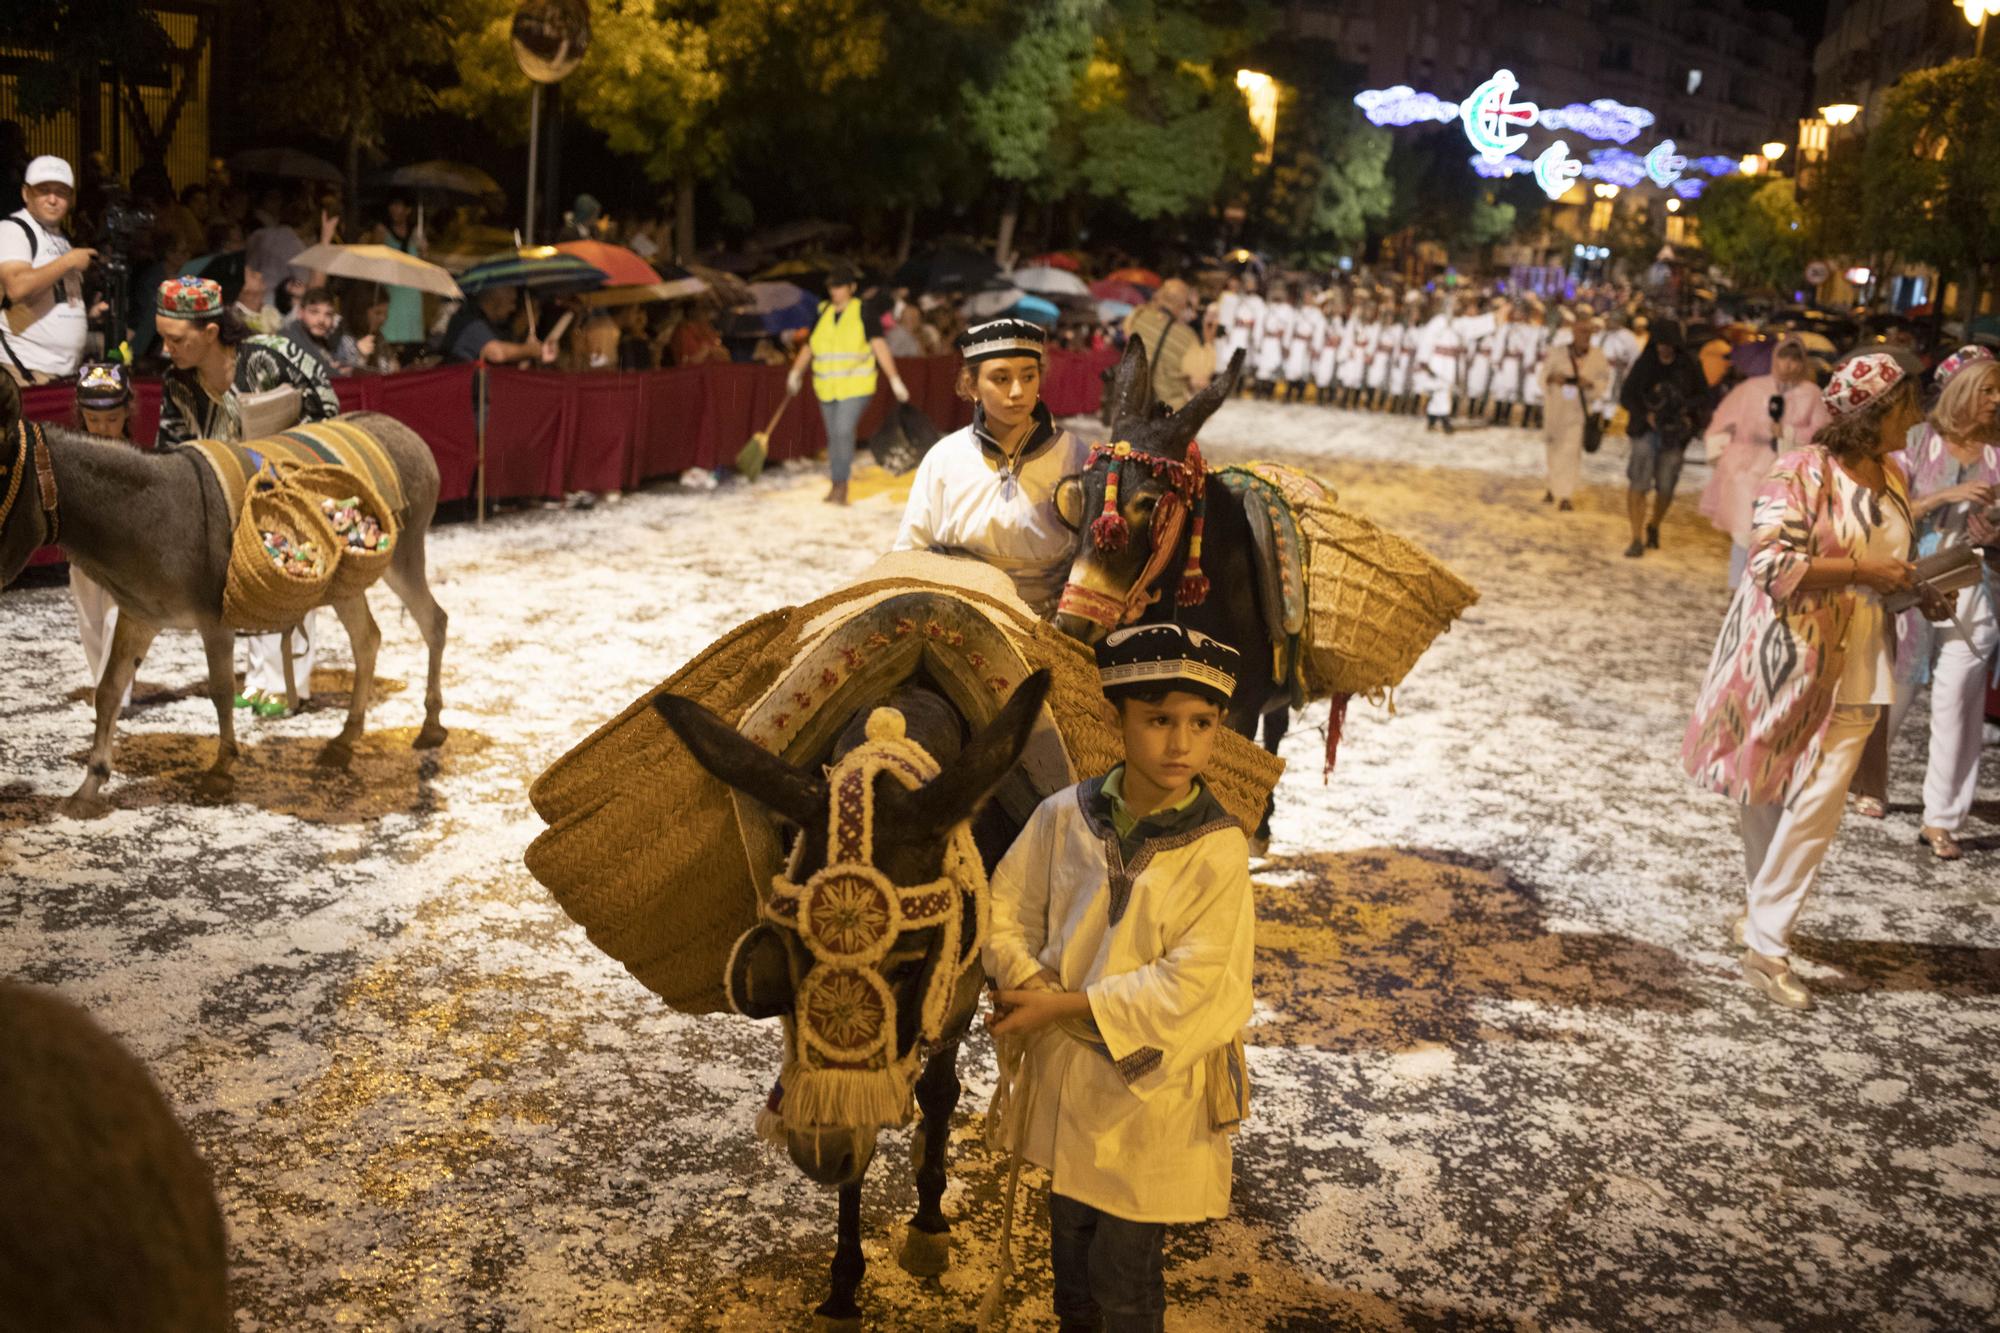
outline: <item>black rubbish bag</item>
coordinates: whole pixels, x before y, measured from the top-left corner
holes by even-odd
[[[867,441],[867,447],[878,464],[893,474],[900,475],[913,470],[932,446],[941,438],[941,434],[924,412],[912,404],[903,403],[888,413],[882,425]]]

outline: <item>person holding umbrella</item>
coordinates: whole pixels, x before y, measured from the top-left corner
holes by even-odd
[[[827,274],[829,300],[821,303],[809,339],[802,345],[788,377],[788,394],[798,394],[810,366],[826,430],[831,477],[827,503],[848,504],[848,487],[860,419],[877,386],[877,368],[886,375],[897,403],[907,403],[910,398],[887,343],[884,322],[890,303],[878,297],[867,302],[856,301],[857,275],[851,266],[837,263]]]

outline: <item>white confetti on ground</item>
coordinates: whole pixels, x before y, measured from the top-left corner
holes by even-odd
[[[1212,459],[1271,457],[1321,470],[1360,511],[1426,544],[1485,594],[1397,691],[1395,717],[1356,705],[1332,782],[1320,782],[1324,705],[1294,724],[1271,862],[1261,867],[1255,1115],[1241,1135],[1233,1216],[1170,1241],[1171,1328],[1967,1328],[1993,1324],[2000,1213],[1994,799],[1977,807],[1968,862],[1937,867],[1913,845],[1922,728],[1904,737],[1888,822],[1844,828],[1797,942],[1822,1006],[1803,1016],[1765,1006],[1739,981],[1725,930],[1741,859],[1726,806],[1687,787],[1676,762],[1680,732],[1721,616],[1725,544],[1683,504],[1646,560],[1623,561],[1622,440],[1588,462],[1580,512],[1540,505],[1540,440],[1514,430],[1428,435],[1408,421],[1238,401],[1204,432]],[[0,974],[53,986],[89,1009],[152,1065],[216,1171],[231,1231],[234,1291],[244,1329],[762,1329],[800,1326],[823,1292],[834,1204],[751,1141],[750,1120],[777,1062],[773,1033],[740,1019],[674,1015],[586,942],[520,864],[538,823],[524,789],[545,764],[728,628],[769,608],[814,599],[864,569],[892,536],[901,492],[865,473],[852,510],[820,505],[821,475],[795,472],[702,494],[666,487],[587,513],[524,512],[435,534],[433,582],[452,619],[444,752],[406,748],[421,718],[422,644],[381,591],[384,687],[352,776],[327,776],[310,759],[339,722],[331,709],[249,728],[235,804],[198,807],[190,789],[214,742],[194,638],[162,636],[120,737],[109,819],[82,825],[55,814],[89,743],[73,617],[64,591],[33,587],[2,598]],[[991,1090],[991,1050],[973,1042],[954,1145],[954,1269],[938,1282],[903,1275],[892,1256],[913,1200],[904,1135],[891,1135],[867,1184],[864,1307],[880,1329],[965,1327],[994,1266],[1001,1174],[977,1146],[976,1115]],[[1050,1327],[1045,1227],[1030,1207],[1018,1240],[1014,1327]],[[321,688],[344,707],[340,633]]]

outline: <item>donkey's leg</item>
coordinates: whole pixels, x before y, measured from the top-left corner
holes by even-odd
[[[234,729],[234,675],[235,635],[227,626],[218,623],[200,628],[209,671],[209,693],[218,718],[218,749],[215,764],[196,781],[196,795],[207,800],[227,796],[234,788],[233,767],[239,754]]]
[[[399,539],[384,580],[411,613],[428,648],[425,723],[413,743],[413,748],[436,748],[444,743],[448,733],[439,720],[442,705],[441,666],[449,617],[433,598],[427,582],[423,528],[410,528]]]
[[[350,641],[354,667],[349,714],[342,731],[323,748],[316,761],[322,767],[345,769],[351,765],[353,746],[363,734],[381,635],[363,592],[333,605]]]
[[[932,1054],[914,1089],[922,1117],[916,1139],[918,1208],[908,1227],[897,1262],[906,1271],[921,1277],[937,1277],[949,1268],[949,1224],[940,1207],[946,1185],[950,1122],[962,1091],[956,1068],[959,1047],[954,1041]]]
[[[109,805],[97,793],[108,777],[116,724],[125,694],[135,675],[139,663],[157,633],[157,628],[128,615],[120,615],[113,632],[108,660],[94,693],[96,720],[94,737],[83,783],[61,804],[62,813],[75,818],[98,818],[109,812]]]
[[[838,1240],[830,1272],[830,1294],[814,1313],[814,1333],[859,1333],[861,1325],[859,1308],[855,1298],[865,1273],[866,1263],[861,1244],[860,1221],[861,1182],[839,1187]]]

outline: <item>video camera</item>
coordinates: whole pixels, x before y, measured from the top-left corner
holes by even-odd
[[[122,188],[109,191],[97,242],[98,255],[96,265],[102,272],[103,292],[108,308],[103,318],[102,331],[107,349],[115,347],[125,339],[124,321],[129,311],[129,290],[133,272],[134,249],[154,226],[155,216],[151,210],[136,202]]]

